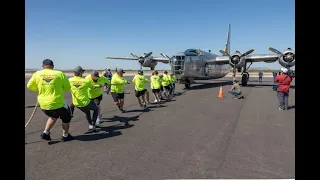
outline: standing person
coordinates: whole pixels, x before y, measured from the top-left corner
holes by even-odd
[[[94,88],[90,87],[88,88],[89,98],[95,102],[98,107],[98,117],[96,121],[96,126],[98,126],[99,125],[101,120],[100,119],[102,115],[101,114],[101,110],[100,103],[103,97],[103,90],[102,88],[107,85],[110,86],[110,81],[106,78],[104,76],[100,76],[98,71],[93,71],[91,74],[87,75],[85,79],[89,80],[94,86],[98,86],[101,88]]]
[[[275,84],[276,82],[275,81],[276,75],[277,77],[277,72],[274,71],[273,74],[273,78]]]
[[[159,76],[158,75],[158,71],[154,71],[152,74],[152,76],[150,78],[151,84],[151,88],[155,99],[154,102],[161,102],[161,80]]]
[[[227,92],[230,93],[233,95],[234,95],[234,99],[237,99],[244,98],[243,96],[239,96],[242,94],[241,88],[237,80],[233,80],[233,84],[229,91]]]
[[[281,75],[278,75],[275,79],[276,82],[278,86],[277,90],[277,94],[279,101],[279,110],[287,110],[288,108],[288,101],[290,85],[292,81],[292,78],[286,73],[288,73],[288,69],[286,68],[281,68]]]
[[[110,68],[108,68],[104,71],[106,72],[102,75],[105,77],[111,82],[112,76],[112,74]],[[105,86],[105,90],[107,95],[109,95],[110,91],[110,86]]]
[[[74,70],[74,77],[70,78],[69,77],[70,86],[71,84],[72,103],[70,106],[73,115],[74,109],[76,107],[84,113],[89,124],[89,131],[96,131],[96,121],[98,117],[99,113],[98,108],[94,101],[89,98],[88,89],[90,88],[94,89],[95,88],[101,88],[100,85],[95,85],[88,80],[83,78],[82,76],[85,71],[81,66],[77,66]],[[93,111],[92,118],[91,116],[91,112],[89,111]]]
[[[160,81],[160,91],[159,96],[160,94],[160,100],[164,100],[163,96],[162,95],[164,91],[164,89],[162,85],[162,83],[163,75],[159,75]]]
[[[262,83],[262,80],[263,74],[260,70],[259,75],[259,83]]]
[[[175,91],[175,84],[177,80],[177,78],[175,74],[173,73],[171,73],[171,79],[172,91],[172,95],[174,95]]]
[[[132,81],[135,85],[135,96],[137,97],[140,107],[146,107],[146,101],[147,99],[147,103],[150,104],[149,99],[149,93],[145,87],[145,84],[150,81],[143,75],[143,71],[141,70],[139,70],[138,73],[139,74],[135,76]],[[142,103],[140,98],[140,97],[142,98]]]
[[[123,109],[124,103],[124,85],[130,83],[125,79],[123,78],[123,74],[125,73],[123,69],[119,68],[116,73],[116,74],[113,75],[111,82],[111,94],[115,103],[121,112],[123,113],[127,112]],[[126,124],[127,126],[127,123]]]
[[[168,72],[166,71],[165,70],[162,78],[162,85],[164,89],[164,92],[165,96],[169,97],[170,99],[170,90],[171,92],[170,84],[171,80],[169,76],[168,77]]]
[[[63,72],[54,70],[53,71],[54,65],[53,61],[49,59],[45,59],[42,64],[43,70],[38,71],[34,73],[30,79],[27,84],[27,88],[32,91],[37,91],[38,95],[37,99],[43,112],[49,117],[46,124],[44,131],[40,135],[41,138],[47,140],[51,140],[50,133],[51,129],[59,118],[62,120],[62,124],[63,134],[61,140],[66,141],[75,139],[70,135],[69,130],[70,123],[71,119],[71,115],[70,110],[64,99],[64,93],[70,90],[70,85],[68,80],[66,76]]]

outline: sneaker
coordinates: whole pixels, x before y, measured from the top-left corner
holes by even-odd
[[[157,103],[158,101],[159,100],[155,99],[154,102]]]
[[[98,130],[97,131],[96,126],[90,125],[89,126],[88,132],[97,132]]]
[[[45,140],[49,140],[50,141],[51,140],[50,133],[48,134],[42,133],[40,136],[41,138]]]
[[[125,110],[121,109],[119,110],[123,113],[127,112]]]
[[[99,117],[96,119],[96,121],[95,125],[97,126],[101,124],[101,121]]]
[[[73,140],[74,138],[75,137],[71,136],[71,133],[70,135],[69,132],[67,137],[63,137],[62,135],[61,141],[63,141],[64,142]]]
[[[146,108],[147,107],[146,102],[143,102],[143,107]]]
[[[285,110],[282,108],[280,106],[278,110]]]

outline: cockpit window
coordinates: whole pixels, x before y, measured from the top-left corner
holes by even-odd
[[[178,61],[185,60],[185,56],[175,56],[175,59]]]

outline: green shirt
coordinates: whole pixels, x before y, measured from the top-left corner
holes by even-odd
[[[158,75],[154,75],[150,77],[151,85],[151,89],[160,89],[161,87],[161,79]]]
[[[90,103],[91,99],[89,98],[88,89],[90,88],[94,89],[94,86],[92,82],[88,80],[81,77],[75,76],[71,78],[69,78],[69,80],[71,88],[72,100],[73,104],[77,107],[84,107],[88,105]]]
[[[164,74],[162,80],[162,86],[166,86],[170,85],[171,81],[171,79],[168,75]]]
[[[32,91],[37,91],[38,95],[37,99],[42,110],[54,110],[63,107],[65,103],[64,96],[64,92],[69,91],[70,89],[70,85],[68,80],[66,76],[63,72],[50,69],[44,69],[34,73],[31,78],[28,82],[27,84],[27,88]]]
[[[112,76],[111,83],[111,92],[120,93],[124,93],[124,85],[127,84],[128,81],[126,80],[122,77],[117,74],[115,74]]]
[[[150,81],[143,75],[136,75],[133,79],[132,81],[135,85],[135,90],[140,91],[144,90],[145,88],[145,84]]]
[[[105,77],[104,76],[100,76],[96,82],[93,81],[91,77],[91,75],[87,75],[85,79],[89,80],[94,86],[102,86],[106,84],[110,85],[110,81]],[[98,88],[88,88],[89,98],[92,99],[98,97],[102,95],[103,91],[102,87]]]

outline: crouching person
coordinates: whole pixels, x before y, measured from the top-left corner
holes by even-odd
[[[243,98],[245,97],[241,96],[242,93],[241,88],[237,80],[233,80],[233,84],[231,88],[228,92],[232,94],[233,96],[234,94],[234,99],[238,99]]]

